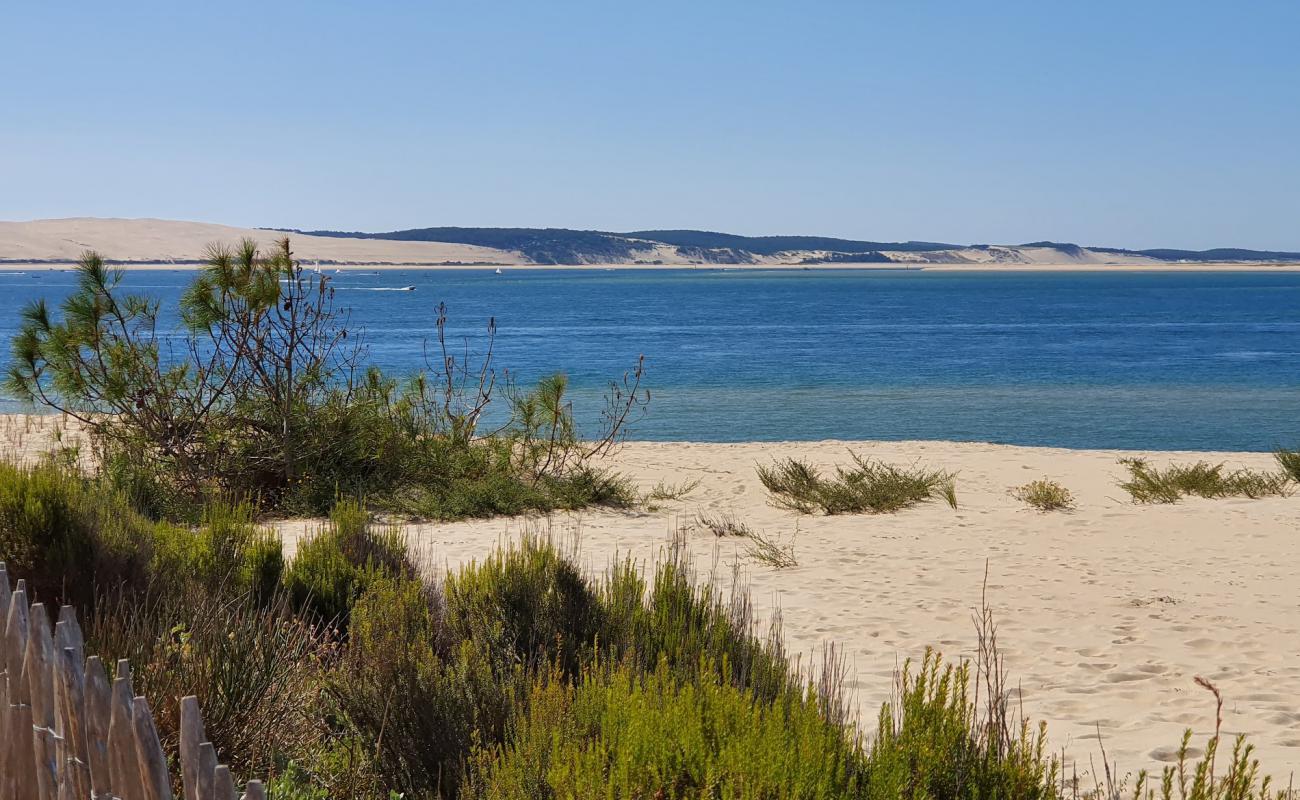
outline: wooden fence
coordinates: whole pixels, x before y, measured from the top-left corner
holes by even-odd
[[[24,580],[11,590],[6,567],[0,561],[0,616],[5,624],[0,647],[0,800],[172,800],[171,777],[147,699],[133,694],[129,663],[119,660],[112,680],[98,657],[85,658],[83,635],[72,607],[62,606],[52,630],[46,607],[37,601],[29,606]],[[190,696],[180,700],[180,764],[185,800],[238,800],[231,771],[217,763],[216,751],[206,737],[196,697]],[[265,800],[262,782],[251,780],[244,789],[243,800]]]

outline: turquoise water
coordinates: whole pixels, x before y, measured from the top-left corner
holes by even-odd
[[[453,336],[481,349],[487,318],[497,319],[496,363],[525,381],[549,370],[569,373],[580,419],[595,419],[602,385],[645,353],[652,398],[649,414],[633,429],[635,438],[709,441],[849,439],[951,439],[1085,448],[1262,449],[1300,442],[1300,273],[1048,273],[812,270],[762,271],[702,270],[614,271],[391,271],[334,275],[339,301],[350,308],[353,324],[366,328],[370,362],[401,373],[421,368],[439,301],[449,305]],[[57,300],[72,287],[70,272],[0,274],[0,337],[9,340],[21,305],[38,295]],[[129,272],[127,286],[174,302],[192,272]],[[416,291],[382,291],[412,284]]]

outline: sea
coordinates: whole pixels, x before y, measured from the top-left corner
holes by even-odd
[[[493,366],[521,387],[553,371],[568,375],[575,416],[588,432],[599,426],[604,389],[644,357],[648,406],[629,429],[632,439],[714,442],[802,440],[952,440],[1077,448],[1258,451],[1300,446],[1300,272],[1029,272],[900,270],[588,269],[505,269],[501,275],[488,270],[324,270],[353,332],[363,334],[367,362],[399,375],[438,367],[435,321],[440,302],[448,308],[448,346],[475,362],[486,353],[489,320],[496,320]],[[43,297],[56,308],[75,286],[75,272],[0,269],[0,339],[11,340],[24,305]],[[191,269],[126,272],[122,290],[155,296],[171,311],[194,273]],[[0,411],[24,410],[6,397]],[[174,331],[177,317],[168,312],[163,326]]]

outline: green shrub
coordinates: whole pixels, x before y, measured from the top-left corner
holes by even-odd
[[[748,594],[734,582],[729,596],[711,582],[701,582],[683,558],[673,555],[654,570],[649,586],[637,565],[629,560],[615,566],[600,588],[604,617],[601,638],[615,661],[630,660],[648,672],[665,664],[684,680],[699,675],[702,664],[712,664],[726,682],[745,689],[764,700],[770,700],[798,684],[783,649],[778,619],[774,619],[765,639],[756,636],[756,625]]]
[[[1124,458],[1119,461],[1129,470],[1129,479],[1119,484],[1137,503],[1173,503],[1188,495],[1210,498],[1241,496],[1252,498],[1287,495],[1290,491],[1290,479],[1287,474],[1261,472],[1243,469],[1225,473],[1224,464],[1212,464],[1202,461],[1191,464],[1175,464],[1162,469],[1150,466],[1143,458]]]
[[[756,704],[750,694],[718,679],[716,668],[704,667],[700,681],[681,682],[665,666],[646,674],[626,667],[589,670],[576,687],[544,677],[534,689],[528,711],[505,746],[478,752],[473,776],[466,782],[462,798],[744,797],[842,798],[855,796],[861,787],[861,750],[847,731],[825,721],[814,694],[784,694],[771,703]]]
[[[94,603],[96,589],[124,586],[141,591],[152,585],[174,581],[175,575],[151,569],[159,536],[155,525],[135,512],[121,495],[97,482],[85,480],[67,467],[48,464],[27,468],[0,462],[0,561],[6,562],[11,573],[26,578],[31,596],[56,606],[65,602],[85,609]]]
[[[1300,483],[1300,450],[1277,449],[1274,454],[1281,470],[1294,482]]]
[[[51,466],[26,469],[0,464],[0,560],[5,561],[11,573],[24,576],[35,597],[52,599],[62,595],[65,582],[76,585],[94,581],[96,546],[95,513],[79,482],[66,470]]]
[[[410,579],[381,577],[370,584],[354,608],[349,643],[341,664],[330,680],[330,693],[373,757],[375,774],[383,776],[383,782],[415,797],[454,796],[473,745],[502,742],[518,702],[516,687],[524,684],[522,666],[480,640],[449,640],[442,631],[441,604],[428,587]]]
[[[447,629],[458,639],[489,643],[517,660],[535,666],[554,661],[571,674],[579,672],[583,656],[590,653],[603,623],[603,610],[595,591],[578,567],[562,556],[550,542],[535,535],[524,535],[519,542],[498,550],[481,562],[468,565],[446,578]]]
[[[1046,754],[1045,726],[1032,733],[1026,723],[1009,723],[1005,717],[1005,695],[988,696],[987,685],[978,708],[970,693],[970,664],[946,665],[938,654],[928,650],[918,670],[905,663],[893,700],[883,706],[866,761],[866,797],[883,799],[903,797],[942,798],[1059,798],[1059,762]],[[992,660],[980,665],[997,667],[995,654]]]
[[[1043,478],[1012,489],[1010,493],[1015,498],[1040,511],[1070,510],[1074,508],[1075,502],[1073,494],[1066,488],[1060,484],[1047,478]]]
[[[785,569],[799,566],[795,551],[795,538],[797,533],[793,534],[787,544],[777,538],[754,532],[749,538],[749,545],[745,551],[746,557],[755,562],[777,569]]]
[[[473,366],[447,346],[445,306],[439,306],[435,329],[441,356],[432,372],[401,383],[363,364],[363,335],[347,328],[347,312],[335,307],[331,278],[302,270],[285,237],[267,252],[248,239],[235,248],[210,246],[204,265],[180,299],[178,344],[166,348],[161,338],[162,305],[157,298],[124,292],[125,272],[108,267],[100,254],[85,252],[76,271],[76,285],[55,314],[43,299],[26,305],[12,343],[6,388],[13,397],[71,415],[87,428],[105,478],[147,516],[193,523],[208,500],[235,497],[283,513],[323,514],[339,494],[376,497],[395,509],[442,518],[633,503],[637,497],[627,481],[593,464],[621,441],[627,423],[649,400],[640,387],[644,361],[609,388],[601,432],[590,442],[579,438],[562,373],[545,377],[526,393],[505,382],[511,422],[502,430],[480,435],[477,425],[498,388],[491,355],[496,324],[488,323],[487,357]]]
[[[917,467],[905,468],[863,458],[851,453],[854,463],[851,468],[837,467],[835,478],[827,478],[807,462],[791,458],[758,468],[759,479],[773,496],[773,503],[780,507],[804,513],[819,511],[828,515],[850,513],[888,513],[907,508],[928,500],[940,498],[956,509],[955,474]]]
[[[411,577],[418,571],[410,559],[401,531],[396,528],[382,528],[371,524],[367,513],[357,501],[343,500],[335,505],[327,527],[300,543],[295,557],[284,574],[284,583],[295,606],[320,621],[339,625],[342,630],[347,630],[352,607],[370,582],[380,575]]]

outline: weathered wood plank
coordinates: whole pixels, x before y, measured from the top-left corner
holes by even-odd
[[[23,678],[22,671],[30,625],[29,614],[24,590],[20,588],[13,592],[12,599],[6,618],[4,647],[6,652],[7,673],[12,677],[10,684],[10,697],[12,703],[27,703],[31,693],[25,689],[27,683]]]
[[[132,724],[135,735],[138,775],[143,790],[144,800],[172,800],[170,781],[165,754],[161,746],[152,714],[146,698],[138,695],[133,701],[132,710]]]
[[[111,773],[109,753],[109,740],[111,724],[111,688],[101,660],[95,655],[86,661],[84,707],[87,759],[92,795],[96,798],[106,798],[111,792]]]
[[[13,780],[12,784],[13,796],[18,800],[39,800],[34,743],[34,737],[31,733],[32,729],[31,706],[23,704],[11,707],[11,723],[15,732],[28,731],[28,736],[16,735],[12,741],[13,746],[8,753],[7,769]]]
[[[215,800],[238,800],[238,796],[236,790],[233,777],[226,765],[218,765],[214,771],[214,796]]]
[[[245,787],[245,791],[243,796],[244,800],[266,800],[266,793],[261,780],[249,780]]]
[[[214,800],[215,796],[214,780],[217,763],[216,751],[211,742],[205,742],[200,745],[199,752],[199,767],[196,793],[198,800]]]
[[[109,758],[110,780],[112,793],[123,800],[145,800],[141,788],[133,722],[133,693],[130,666],[124,659],[117,663],[116,677],[112,685],[110,697]]]
[[[184,800],[200,800],[199,788],[200,778],[200,746],[206,739],[197,697],[192,695],[181,698],[180,705],[180,732],[179,750],[184,790]]]
[[[59,645],[61,647],[71,647],[77,652],[79,664],[85,662],[85,646],[84,635],[77,618],[75,610],[72,606],[65,605],[60,608],[58,622],[67,626],[67,634],[68,641]]]
[[[38,602],[32,604],[29,610],[30,624],[23,670],[28,683],[34,723],[40,727],[53,728],[55,721],[53,672],[55,659],[53,640],[44,604]]]
[[[33,737],[35,776],[39,800],[57,800],[60,773],[58,759],[59,744],[53,730],[47,726],[33,725]]]
[[[62,758],[64,762],[74,760],[83,764],[88,762],[86,738],[85,703],[85,679],[84,666],[79,656],[79,651],[73,647],[65,647],[61,652],[58,673],[58,693],[61,728],[59,732],[64,740]]]

